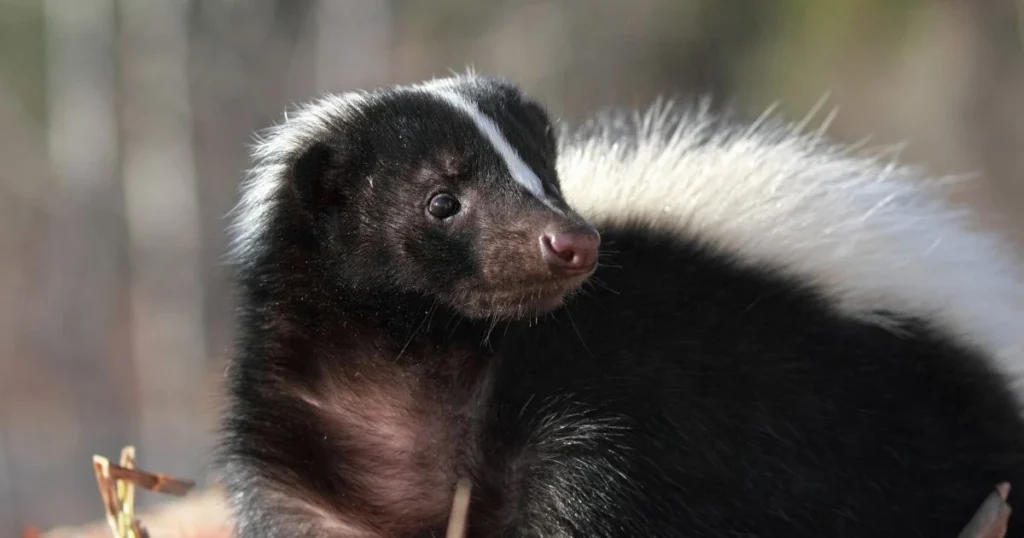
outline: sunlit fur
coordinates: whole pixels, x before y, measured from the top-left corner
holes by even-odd
[[[558,170],[567,201],[584,216],[599,223],[643,222],[727,253],[743,263],[771,266],[819,287],[842,312],[898,329],[898,320],[886,313],[923,318],[963,340],[982,347],[1005,368],[1024,374],[1024,279],[1006,239],[973,225],[968,210],[955,208],[947,201],[952,180],[933,178],[893,161],[891,153],[865,157],[822,136],[820,132],[766,117],[751,125],[730,125],[701,106],[683,107],[661,103],[638,113],[609,113],[595,119],[576,131],[564,130]]]
[[[362,92],[351,92],[341,95],[327,95],[314,102],[305,104],[290,114],[286,114],[285,121],[261,132],[251,151],[254,166],[249,170],[241,186],[239,203],[232,211],[229,232],[232,244],[228,257],[231,262],[244,267],[255,260],[266,241],[264,236],[270,221],[274,216],[278,198],[285,185],[290,161],[297,154],[330,131],[332,125],[347,115],[360,115],[360,105],[365,99]]]

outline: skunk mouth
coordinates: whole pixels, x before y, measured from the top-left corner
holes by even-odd
[[[563,306],[566,300],[580,290],[581,286],[589,277],[590,273],[572,277],[524,284],[469,290],[459,302],[460,309],[466,314],[472,317],[506,319],[511,320],[537,316],[552,312]]]

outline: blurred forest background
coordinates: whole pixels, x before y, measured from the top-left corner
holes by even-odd
[[[224,217],[232,206],[254,131],[278,121],[285,107],[323,92],[415,81],[473,65],[481,72],[509,76],[546,102],[558,118],[575,122],[601,107],[643,105],[660,95],[688,98],[705,95],[752,117],[777,100],[783,113],[798,121],[827,93],[826,109],[839,108],[829,134],[838,140],[884,145],[907,142],[902,158],[938,174],[977,173],[978,180],[962,190],[962,201],[978,209],[979,221],[1016,234],[1024,221],[1024,3],[1013,0],[589,0],[567,1],[391,0],[0,0],[0,536],[14,536],[24,524],[48,526],[92,520],[103,516],[89,457],[96,452],[115,458],[122,444],[135,443],[142,468],[205,481],[223,359],[231,348],[231,295],[226,283]]]

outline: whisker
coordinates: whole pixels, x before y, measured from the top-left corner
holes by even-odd
[[[490,347],[490,338],[492,333],[497,326],[500,318],[496,315],[489,315],[488,320],[489,326],[483,338],[482,344],[486,346]]]
[[[463,318],[463,316],[454,316],[455,320],[455,322],[448,336],[449,339],[453,337],[461,322]]]
[[[437,310],[439,305],[436,295],[432,304],[428,312],[428,317],[426,331],[429,332],[432,319]]]
[[[579,329],[573,318],[569,309],[566,309],[565,311],[572,327],[577,335],[582,345],[588,354],[592,357],[593,354],[585,342]]]
[[[616,295],[620,295],[620,293],[608,286],[604,281],[596,277],[592,277],[586,281],[591,283],[595,286],[598,286],[608,292]]]
[[[421,329],[427,321],[429,317],[429,310],[424,316],[422,321],[417,326],[414,330],[409,338],[399,353],[395,358],[393,362],[397,363]]]

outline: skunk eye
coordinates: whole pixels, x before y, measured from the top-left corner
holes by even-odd
[[[460,205],[457,199],[452,195],[445,193],[441,193],[432,197],[429,202],[428,211],[432,216],[439,219],[443,219],[451,216],[457,213],[460,209]]]

